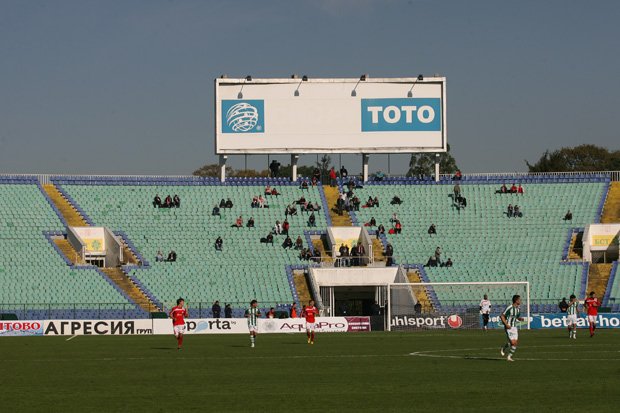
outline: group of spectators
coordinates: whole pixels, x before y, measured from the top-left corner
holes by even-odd
[[[221,307],[219,301],[220,300],[216,300],[212,306],[211,311],[212,309],[212,317],[215,318],[221,318]],[[230,303],[226,303],[224,309],[224,317],[227,318],[232,318],[232,308]]]
[[[512,217],[523,217],[523,213],[518,205],[515,205],[509,204],[507,208],[507,212],[506,213],[507,217],[511,218]]]
[[[319,263],[321,260],[321,254],[319,250],[319,249],[314,248],[314,252],[309,248],[303,248],[300,252],[299,258],[302,260],[311,261]]]
[[[524,194],[524,188],[523,188],[520,183],[517,187],[514,182],[510,188],[508,188],[504,183],[500,189],[495,192],[498,194]]]
[[[348,267],[353,266],[361,266],[366,256],[366,251],[364,247],[361,242],[356,243],[350,248],[345,244],[341,244],[338,257],[335,263],[335,267],[344,266]]]
[[[161,250],[158,250],[155,258],[156,262],[176,262],[177,258],[177,253],[173,250],[170,251],[166,259],[165,260]]]
[[[181,202],[180,197],[176,194],[172,197],[168,194],[163,202],[158,194],[156,194],[153,201],[153,208],[179,208]]]
[[[442,252],[441,247],[438,246],[432,256],[430,256],[427,262],[424,266],[425,267],[452,267],[453,265],[451,258],[448,258],[444,263],[441,259],[441,256]]]
[[[251,208],[269,208],[269,206],[265,198],[261,195],[257,195],[259,196],[254,196],[251,203]]]

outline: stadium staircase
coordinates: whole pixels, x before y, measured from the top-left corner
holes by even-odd
[[[620,222],[620,182],[611,182],[607,195],[607,198],[604,206],[603,211],[601,218],[601,223],[615,223]]]
[[[102,272],[136,304],[147,312],[161,311],[148,296],[140,289],[136,285],[121,268],[113,267],[102,268]],[[47,184],[42,186],[46,193],[57,208],[67,223],[71,226],[90,226],[86,219],[81,215],[75,207],[62,193],[54,184]],[[53,240],[60,250],[69,261],[76,265],[84,264],[81,260],[79,254],[67,240],[63,238],[55,238]],[[123,255],[127,264],[137,265],[139,261],[133,252],[123,244]]]
[[[422,307],[423,312],[433,312],[433,307],[426,288],[424,288],[417,294],[417,298]],[[416,270],[409,270],[407,274],[408,279],[410,283],[421,283],[422,280],[418,271]]]
[[[606,263],[598,264],[592,263],[589,268],[588,281],[586,292],[595,291],[598,297],[604,297],[606,292],[609,279],[612,267],[612,264],[604,264]]]
[[[338,187],[328,186],[323,186],[325,196],[329,210],[329,212],[333,226],[353,226],[349,213],[343,213],[343,215],[338,214],[335,209],[336,202],[339,196],[339,191]]]
[[[313,247],[316,251],[318,249],[321,254],[322,262],[329,266],[333,266],[334,260],[331,251],[328,250],[326,246],[325,236],[324,235],[317,239],[312,239]]]
[[[381,262],[385,263],[386,262],[386,258],[384,255],[384,249],[383,244],[380,239],[374,238],[373,239],[373,254],[375,266],[380,265]]]
[[[568,260],[583,260],[583,250],[582,243],[583,231],[577,233],[573,233],[570,242],[568,256]],[[575,247],[580,246],[577,248]]]
[[[295,270],[293,273],[294,282],[296,287],[300,303],[304,305],[311,299],[313,299],[310,289],[308,285],[308,282],[306,274],[304,270]]]

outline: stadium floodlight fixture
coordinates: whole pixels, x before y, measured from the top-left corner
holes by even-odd
[[[243,99],[243,95],[241,91],[240,91],[237,96],[238,99]]]
[[[308,81],[308,77],[307,75],[303,75],[302,80],[303,81]]]
[[[245,79],[247,81],[252,81],[252,77],[251,75],[247,75]]]
[[[412,90],[410,89],[407,94],[408,99],[409,98],[412,98],[413,96]]]
[[[351,93],[352,98],[353,97],[356,97],[357,95],[356,91],[354,88]]]
[[[424,80],[424,76],[421,74],[419,74],[417,78],[418,81],[422,81]]]
[[[294,92],[294,96],[296,97],[300,96],[299,89],[297,88]]]
[[[366,80],[368,76],[368,74],[362,74],[360,77],[360,81],[366,81]]]

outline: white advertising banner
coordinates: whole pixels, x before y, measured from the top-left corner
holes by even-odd
[[[223,78],[215,80],[215,134],[216,154],[268,153],[380,153],[403,152],[444,152],[447,146],[446,107],[446,79],[442,77],[422,78],[367,78],[363,79],[231,79]]]
[[[148,319],[138,319],[136,320],[47,320],[43,322],[44,327],[42,332],[46,335],[60,335],[64,336],[83,335],[148,335],[153,334],[152,320]]]

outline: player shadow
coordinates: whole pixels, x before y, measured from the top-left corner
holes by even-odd
[[[176,349],[177,348],[167,347],[151,347],[151,350],[168,351],[175,351]]]
[[[463,357],[464,360],[477,361],[490,361],[497,362],[502,361],[500,362],[505,362],[505,359],[503,358],[483,357],[473,356],[467,356]]]

